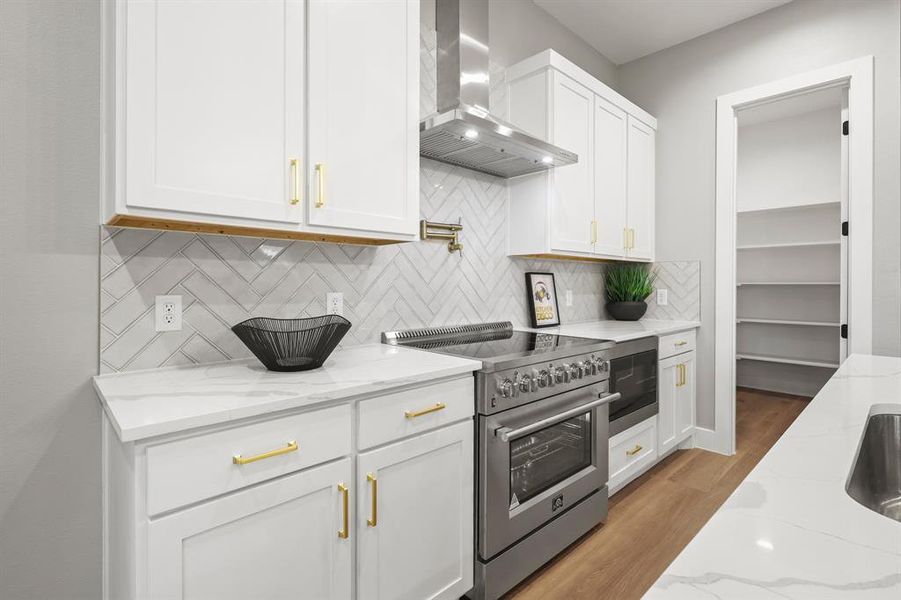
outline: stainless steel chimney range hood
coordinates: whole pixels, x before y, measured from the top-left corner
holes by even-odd
[[[489,109],[488,0],[436,0],[437,58],[437,113],[420,123],[420,156],[505,178],[516,177],[578,162],[576,154],[536,138],[491,115]]]

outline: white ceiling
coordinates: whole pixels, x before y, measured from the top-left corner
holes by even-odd
[[[791,0],[532,0],[617,65],[625,63],[691,39],[784,4]]]

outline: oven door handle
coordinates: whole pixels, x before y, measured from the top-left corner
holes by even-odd
[[[522,436],[566,420],[601,405],[619,400],[621,396],[620,392],[616,392],[598,398],[598,399],[532,423],[528,425],[515,429],[511,429],[507,427],[502,427],[495,430],[495,435],[500,438],[502,442],[507,443],[510,439]]]

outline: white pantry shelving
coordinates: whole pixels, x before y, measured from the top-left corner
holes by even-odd
[[[836,96],[836,105],[765,122],[739,122],[737,178],[736,251],[737,308],[736,333],[737,384],[741,386],[812,396],[841,361],[842,286],[842,236],[840,98]]]
[[[837,322],[809,321],[799,320],[766,319],[751,318],[738,318],[736,321],[737,324],[747,323],[768,324],[778,325],[797,326],[833,327],[839,327],[841,323]]]
[[[735,356],[739,360],[747,360],[795,365],[836,369],[839,365],[838,362],[817,361],[807,360],[797,358],[761,355],[739,353]]]

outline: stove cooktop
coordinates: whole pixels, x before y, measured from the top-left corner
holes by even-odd
[[[492,371],[503,368],[541,362],[575,354],[599,351],[613,346],[614,342],[539,332],[514,331],[510,322],[488,324],[442,328],[432,328],[386,333],[381,337],[383,342],[483,361],[483,371]]]

